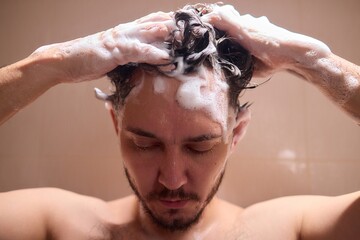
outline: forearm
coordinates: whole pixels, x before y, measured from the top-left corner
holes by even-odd
[[[165,44],[165,40],[173,30],[172,13],[160,13],[150,14],[133,22],[122,24],[108,30],[91,35],[66,42],[53,44],[41,47],[27,58],[9,66],[0,69],[0,125],[21,109],[33,101],[51,87],[61,82],[72,83],[96,79],[101,77],[119,65],[123,65],[132,62],[148,63],[153,65],[160,64],[168,64],[170,60],[170,56]]]
[[[299,62],[293,65],[293,66],[290,70],[294,71],[316,86],[336,104],[353,117],[357,124],[360,124],[360,67],[346,60],[341,58],[330,52],[322,56],[308,56],[304,58],[304,62]]]
[[[40,56],[35,56],[33,55],[18,62],[0,69],[0,125],[20,110],[33,101],[42,94],[57,83],[57,80],[53,77],[57,75],[48,74],[52,71],[49,63],[52,59],[45,59]]]

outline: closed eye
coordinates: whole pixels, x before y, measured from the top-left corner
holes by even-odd
[[[135,149],[146,151],[150,150],[155,149],[162,146],[161,143],[156,136],[152,133],[136,128],[134,128],[128,127],[126,132],[127,140],[128,138],[128,143]]]
[[[145,137],[139,136],[133,136],[131,139],[132,144],[138,149],[143,150],[150,150],[155,149],[161,147],[161,144],[157,139]]]
[[[220,141],[204,141],[206,142],[202,142],[190,143],[186,145],[186,149],[191,152],[197,154],[203,154],[211,152],[214,148]]]
[[[132,140],[133,144],[136,148],[144,151],[151,150],[161,147],[161,145],[158,141],[151,139],[147,139],[135,138],[133,139]]]

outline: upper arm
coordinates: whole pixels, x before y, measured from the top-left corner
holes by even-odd
[[[310,197],[305,201],[301,232],[302,239],[306,240],[319,239],[324,239],[328,240],[335,239],[360,239],[360,192],[356,192],[354,193],[336,197]]]
[[[20,190],[4,193],[0,193],[0,239],[8,240],[13,240],[40,239],[46,239],[47,232],[46,221],[46,207],[44,195],[44,191],[37,189],[28,189],[26,190]]]
[[[37,240],[55,238],[53,239],[79,239],[79,236],[83,237],[92,238],[89,236],[99,236],[102,232],[98,229],[94,229],[94,226],[100,225],[102,220],[109,216],[108,205],[101,200],[91,197],[81,195],[61,189],[51,188],[40,188],[34,189],[21,190],[4,193],[0,193],[0,240],[18,240],[35,239]]]

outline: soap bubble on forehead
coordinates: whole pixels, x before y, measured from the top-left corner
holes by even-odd
[[[180,106],[186,109],[193,110],[199,110],[203,111],[216,122],[220,124],[222,128],[223,134],[227,131],[228,104],[227,93],[229,87],[225,80],[221,80],[225,77],[221,73],[220,66],[214,62],[210,65],[216,65],[211,67],[211,71],[205,71],[205,65],[201,62],[205,61],[205,56],[216,54],[217,50],[214,43],[214,34],[209,34],[211,27],[206,28],[205,23],[201,23],[200,19],[195,15],[191,15],[195,9],[191,9],[176,13],[175,18],[178,29],[173,32],[173,39],[172,45],[178,46],[172,49],[174,58],[172,63],[174,67],[169,71],[164,70],[160,67],[157,69],[169,77],[173,77],[181,82],[176,94],[176,99]],[[192,46],[191,43],[184,43],[186,36],[184,36],[186,31],[193,31],[193,35],[197,38],[206,36],[204,42],[199,41]],[[163,78],[159,77],[154,80],[154,91],[161,94],[166,88],[166,83]],[[197,45],[204,45],[200,51],[196,51]],[[197,68],[193,67],[198,64]],[[189,25],[193,27],[193,30]]]
[[[229,87],[227,83],[223,80],[221,75],[216,71],[207,70],[203,65],[195,75],[180,75],[176,77],[181,83],[177,91],[176,99],[180,106],[186,109],[203,111],[215,122],[220,123],[224,135],[227,130],[228,104],[227,92]]]
[[[202,111],[215,122],[220,124],[224,136],[228,128],[228,112],[229,108],[228,91],[229,87],[222,74],[214,69],[210,69],[202,65],[194,74],[178,74],[170,77],[160,73],[150,73],[153,77],[152,87],[154,94],[167,94],[168,84],[172,84],[168,81],[177,81],[180,83],[177,87],[174,99],[177,104],[184,109],[192,111]],[[136,76],[138,84],[133,88],[129,94],[128,99],[135,97],[139,93],[141,88],[144,86],[143,81],[147,81],[143,70],[141,74]]]

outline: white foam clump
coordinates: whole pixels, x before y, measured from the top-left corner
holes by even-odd
[[[166,79],[162,78],[164,77],[157,76],[154,81],[154,92],[158,94],[163,93],[164,93],[167,87],[166,86]]]
[[[223,137],[228,129],[227,123],[228,117],[228,102],[227,95],[229,86],[222,78],[220,73],[217,71],[211,71],[211,73],[205,70],[204,66],[199,67],[195,74],[184,74],[186,69],[189,67],[182,57],[177,57],[175,60],[176,64],[175,68],[169,71],[162,71],[165,75],[178,79],[181,83],[176,94],[176,99],[181,107],[191,110],[202,110],[216,122],[220,124],[222,128]],[[166,89],[166,79],[159,77],[154,80],[154,89],[155,93],[163,93]],[[212,53],[216,52],[216,47],[211,42],[207,52]],[[192,56],[196,58],[198,57]]]
[[[213,74],[213,72],[209,73],[205,71],[205,67],[201,67],[195,75],[177,75],[176,77],[181,83],[177,91],[176,95],[176,99],[182,108],[193,110],[200,110],[205,112],[209,116],[216,122],[220,124],[222,128],[223,134],[225,134],[227,130],[228,104],[227,94],[229,86],[226,82],[222,80],[220,74]]]

